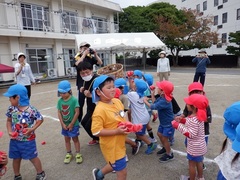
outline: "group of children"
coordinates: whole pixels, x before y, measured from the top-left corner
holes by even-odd
[[[181,179],[199,180],[203,180],[203,157],[207,150],[207,146],[209,131],[209,124],[211,121],[211,113],[208,100],[201,84],[197,82],[191,83],[188,88],[189,96],[184,99],[186,106],[182,114],[173,96],[174,85],[169,81],[156,82],[156,89],[153,83],[153,76],[150,74],[144,74],[138,70],[127,73],[127,78],[120,78],[115,80],[113,77],[105,75],[96,76],[92,81],[91,85],[92,92],[87,91],[86,95],[92,99],[92,102],[96,104],[91,120],[91,136],[99,138],[99,142],[102,153],[106,161],[106,165],[100,169],[96,168],[92,171],[94,180],[102,180],[106,174],[115,171],[118,179],[127,179],[127,172],[126,143],[132,145],[132,154],[137,154],[143,142],[147,145],[145,152],[147,154],[152,154],[157,146],[153,131],[149,123],[153,109],[158,111],[159,124],[157,134],[160,140],[162,148],[157,153],[160,162],[166,162],[174,159],[174,155],[171,149],[170,142],[174,140],[174,134],[175,128],[186,137],[185,143],[187,150],[187,158],[189,162],[189,176],[181,176]],[[20,165],[22,159],[29,159],[33,164],[37,172],[36,179],[42,180],[46,179],[46,175],[42,168],[41,161],[37,156],[37,152],[34,131],[43,123],[43,118],[39,111],[34,107],[30,105],[27,95],[27,89],[23,86],[18,84],[10,87],[4,96],[8,96],[11,104],[8,109],[6,114],[7,118],[7,128],[10,138],[9,157],[13,159],[13,168],[15,176],[14,180],[21,180]],[[72,160],[71,139],[73,140],[76,152],[75,159],[78,164],[83,163],[83,158],[80,153],[79,130],[79,105],[78,101],[72,94],[70,82],[65,80],[58,83],[58,94],[60,97],[57,104],[58,116],[62,128],[61,132],[65,139],[66,153],[64,163],[68,164]],[[227,109],[224,116],[226,120],[224,125],[225,133],[230,140],[227,147],[223,147],[221,155],[215,160],[220,164],[219,180],[226,179],[231,176],[229,172],[233,171],[236,178],[240,176],[237,172],[239,168],[239,151],[240,128],[239,121],[240,103],[231,108]],[[227,157],[231,157],[235,153],[236,154],[230,163],[236,169],[229,168],[227,172],[222,165],[222,160]],[[127,137],[129,133],[136,133],[135,142]],[[229,148],[231,151],[231,155],[225,155]],[[149,137],[145,134],[147,129]],[[233,110],[235,116],[231,115]]]

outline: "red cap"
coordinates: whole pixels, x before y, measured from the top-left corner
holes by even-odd
[[[207,119],[206,109],[208,106],[209,102],[206,96],[199,94],[193,94],[188,97],[184,98],[184,100],[188,105],[192,105],[198,109],[197,113],[197,117],[199,121],[206,121]]]
[[[197,82],[195,82],[191,83],[188,87],[188,93],[190,93],[195,90],[203,91],[203,87],[201,83]]]
[[[119,99],[119,98],[122,93],[120,89],[119,88],[115,88],[115,96],[114,97]]]
[[[163,90],[166,100],[170,102],[171,101],[173,97],[172,93],[174,89],[174,88],[173,84],[169,81],[163,81],[159,82],[156,82],[156,84],[158,88]]]

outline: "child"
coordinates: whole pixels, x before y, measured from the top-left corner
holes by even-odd
[[[58,117],[60,121],[62,128],[62,135],[64,136],[66,149],[67,153],[64,160],[65,165],[70,163],[72,158],[71,145],[71,139],[73,140],[76,152],[76,157],[75,155],[76,163],[78,164],[82,163],[83,159],[82,160],[82,156],[80,153],[80,143],[78,138],[79,134],[79,121],[77,120],[79,115],[79,106],[78,101],[73,95],[72,97],[71,85],[69,81],[65,80],[62,80],[58,85],[58,93],[61,98],[58,101],[57,105],[58,113]]]
[[[220,170],[219,171],[217,178],[217,180],[233,180],[240,179],[240,156],[239,158],[240,152],[240,102],[236,102],[226,109],[224,113],[225,122],[223,128],[223,130],[226,136],[227,136],[224,142],[222,147],[221,154],[214,159],[215,161],[218,165]]]
[[[148,122],[149,124],[150,117],[148,112],[143,101],[144,96],[144,92],[146,91],[148,87],[145,81],[141,79],[136,78],[135,80],[134,78],[134,85],[136,89],[136,91],[132,91],[127,94],[130,103],[131,109],[132,122],[133,124],[137,124],[141,123],[143,126],[142,130],[136,133],[137,138],[136,141],[144,141],[147,145],[148,146],[146,151],[145,152],[146,154],[150,154],[156,149],[157,145],[149,140],[145,133],[147,126]]]
[[[207,146],[208,144],[208,138],[210,134],[210,129],[209,131],[210,127],[209,126],[212,121],[212,118],[210,106],[207,106],[206,111],[207,114],[206,115],[207,118],[205,122],[204,120],[204,125],[205,139]],[[195,82],[191,83],[188,87],[188,90],[189,96],[193,94],[200,94],[205,95],[204,88],[203,90],[203,85],[199,82]],[[176,119],[178,119],[178,121],[183,118],[187,117],[187,116],[191,115],[191,111],[189,111],[187,107],[186,105],[182,115],[181,116],[177,116]],[[203,168],[205,171],[206,167],[203,163]]]
[[[92,65],[88,62],[87,61],[83,61],[78,64],[77,69],[78,74],[80,74],[81,78],[83,81],[83,83],[79,91],[82,95],[81,96],[81,101],[79,98],[80,109],[80,113],[83,113],[83,108],[85,100],[86,100],[87,106],[86,114],[84,116],[81,121],[81,123],[83,127],[91,138],[93,139],[87,143],[89,144],[87,145],[97,145],[99,140],[99,137],[93,136],[92,131],[91,133],[92,115],[93,113],[96,105],[92,101],[92,97],[91,93],[93,89],[92,86],[95,79],[98,75],[93,73],[93,69]],[[81,118],[83,114],[80,114],[79,117],[81,116]]]
[[[93,87],[92,98],[93,102],[97,103],[95,110],[92,117],[92,127],[91,129],[94,136],[99,136],[100,140],[100,147],[103,155],[107,163],[102,169],[94,168],[92,172],[94,180],[102,180],[106,174],[112,172],[113,170],[116,171],[117,179],[125,180],[127,178],[126,159],[126,153],[125,140],[128,133],[126,128],[122,126],[118,127],[119,122],[125,122],[124,115],[124,108],[120,100],[114,98],[115,94],[114,79],[106,75],[101,75],[94,80]]]
[[[3,176],[6,172],[6,166],[8,162],[8,160],[7,153],[3,151],[0,151],[0,180],[2,175]],[[3,133],[4,132],[0,132],[0,139],[2,137]]]
[[[196,176],[199,180],[204,180],[203,173],[203,155],[207,153],[207,148],[204,135],[204,121],[206,121],[206,109],[208,105],[208,99],[203,95],[198,94],[194,94],[184,99],[187,105],[188,110],[192,112],[192,114],[185,119],[181,119],[180,123],[174,120],[172,123],[173,127],[179,131],[184,135],[187,137],[187,158],[189,162],[189,179],[191,180],[195,180]],[[188,177],[182,175],[181,180],[188,179]],[[196,168],[197,170],[197,175],[196,172]]]
[[[172,93],[174,88],[173,84],[169,81],[156,82],[158,93],[161,96],[155,100],[154,91],[151,92],[151,95],[153,104],[149,104],[147,96],[144,100],[144,101],[148,107],[149,107],[153,110],[158,110],[158,115],[160,122],[160,124],[158,128],[158,132],[157,134],[163,146],[162,149],[157,152],[157,155],[163,155],[159,159],[160,162],[166,162],[171,160],[175,157],[171,151],[170,144],[168,140],[170,136],[171,137],[172,137],[174,130],[171,124],[171,120],[172,121],[174,117],[171,100],[172,100]]]
[[[22,180],[22,177],[20,173],[20,167],[22,159],[27,159],[31,161],[35,168],[37,172],[36,180],[46,180],[46,174],[42,169],[42,165],[40,160],[38,156],[35,138],[36,138],[34,131],[42,124],[43,118],[39,111],[34,107],[29,104],[29,101],[27,89],[23,85],[17,84],[11,86],[6,93],[2,94],[9,98],[11,105],[8,109],[6,114],[7,118],[7,129],[8,133],[11,138],[9,148],[9,158],[13,158],[13,170],[15,175],[14,180]]]

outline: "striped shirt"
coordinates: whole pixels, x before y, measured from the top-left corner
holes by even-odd
[[[178,127],[178,130],[183,134],[188,133],[189,135],[189,137],[187,137],[187,153],[193,156],[201,156],[205,154],[206,154],[207,150],[206,141],[205,143],[204,126],[204,122],[200,122],[197,118],[196,116],[188,116],[186,119],[186,121],[185,125],[180,123]]]

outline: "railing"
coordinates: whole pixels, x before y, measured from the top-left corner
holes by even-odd
[[[89,17],[81,17],[76,13],[57,12],[55,11],[51,12],[49,9],[49,12],[44,11],[38,11],[33,13],[33,9],[28,9],[30,12],[23,15],[23,10],[27,10],[15,5],[7,5],[3,3],[0,3],[0,29],[10,29],[32,31],[42,31],[60,33],[80,34],[99,33],[116,33],[119,31],[119,27],[118,23],[108,21],[105,19],[101,19],[101,20]],[[37,15],[33,14],[36,13]]]

